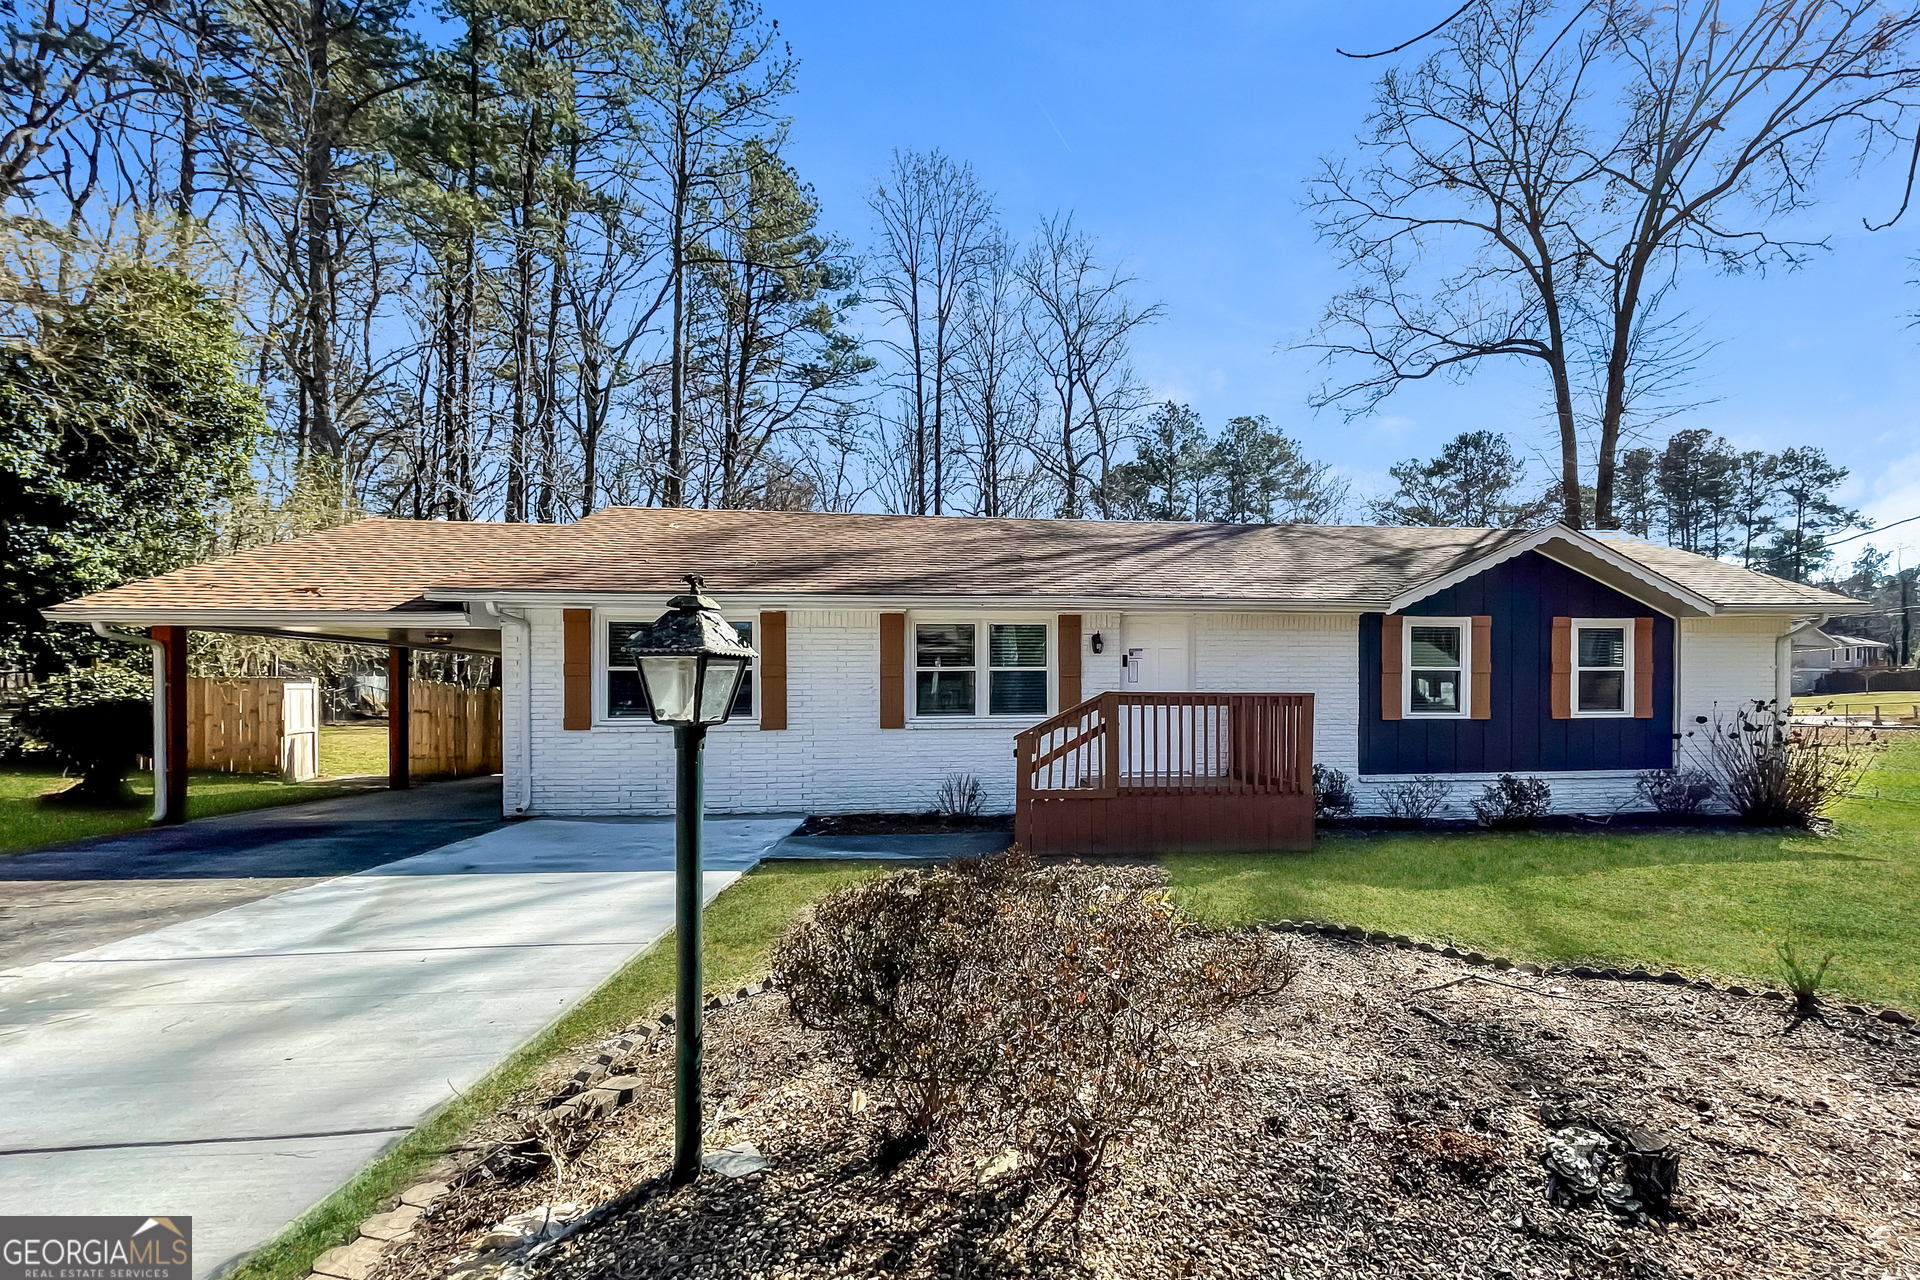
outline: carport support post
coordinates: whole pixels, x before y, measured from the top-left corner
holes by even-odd
[[[706,726],[675,726],[676,766],[676,1063],[673,1183],[680,1186],[695,1180],[701,1172],[703,1152],[702,1054],[703,1042],[702,919],[703,751]]]
[[[184,823],[187,815],[188,765],[187,721],[188,717],[188,661],[187,628],[178,626],[156,626],[150,632],[152,638],[161,642],[165,757],[163,779],[156,779],[156,787],[165,785],[166,797],[164,824]]]
[[[411,651],[408,647],[390,645],[388,653],[389,789],[401,790],[410,788],[410,691]]]

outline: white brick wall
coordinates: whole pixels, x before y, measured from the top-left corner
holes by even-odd
[[[1014,798],[1012,730],[1004,724],[982,727],[942,724],[882,732],[878,727],[878,613],[869,611],[821,610],[788,613],[789,729],[765,733],[752,724],[722,726],[710,732],[707,749],[707,802],[711,812],[800,811],[820,813],[925,810],[948,773],[973,773],[986,784],[988,811],[1010,811]],[[512,626],[503,631],[505,809],[520,811],[529,742],[534,770],[529,814],[661,814],[671,812],[673,772],[670,731],[647,724],[599,725],[587,732],[562,730],[561,610],[530,609],[532,663]],[[1362,813],[1384,812],[1378,793],[1399,777],[1358,777],[1358,618],[1349,614],[1221,614],[1196,614],[1192,633],[1194,684],[1201,691],[1305,692],[1315,694],[1315,759],[1354,776]],[[1786,628],[1784,618],[1690,620],[1683,624],[1682,725],[1748,698],[1773,696],[1774,639]],[[1108,611],[1083,613],[1083,695],[1124,688],[1120,662],[1124,615]],[[1632,772],[1542,774],[1553,785],[1556,811],[1605,812],[1633,803]],[[1471,816],[1465,805],[1493,775],[1451,775],[1455,816]],[[1097,630],[1106,639],[1104,654],[1091,654],[1089,638]]]
[[[712,729],[706,750],[706,795],[710,812],[799,811],[813,812],[912,811],[931,807],[935,790],[949,773],[973,773],[986,785],[988,811],[1010,812],[1014,801],[1013,730],[1004,724],[981,727],[941,724],[886,731],[878,729],[878,613],[867,611],[791,611],[788,616],[788,730],[768,732],[746,723]],[[569,815],[670,813],[672,807],[673,761],[668,730],[647,724],[596,725],[591,731],[562,730],[561,610],[530,609],[533,782],[529,813]],[[1315,693],[1318,752],[1350,769],[1357,756],[1357,619],[1350,615],[1202,615],[1194,631],[1197,688]],[[526,761],[528,664],[514,629],[504,632],[506,811],[519,809]],[[1122,688],[1120,612],[1083,613],[1083,695]],[[1106,641],[1104,654],[1091,654],[1090,636],[1098,630]]]

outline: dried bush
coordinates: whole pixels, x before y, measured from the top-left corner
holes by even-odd
[[[984,786],[976,775],[965,773],[952,773],[945,778],[935,795],[935,809],[945,819],[971,819],[980,816],[984,803]]]
[[[152,745],[151,677],[122,668],[104,666],[79,670],[46,681],[27,698],[13,721],[25,733],[45,743],[63,767],[82,773],[78,785],[48,797],[47,803],[126,808],[138,803],[127,784],[127,775]]]
[[[1551,806],[1551,787],[1545,780],[1531,776],[1523,779],[1504,772],[1494,781],[1484,785],[1482,795],[1470,802],[1477,817],[1483,823],[1529,823],[1548,814]]]
[[[840,891],[822,902],[777,945],[773,965],[804,1025],[825,1031],[835,1052],[892,1092],[908,1125],[926,1135],[948,1135],[963,1126],[1010,1141],[1029,1170],[1066,1177],[1080,1204],[1114,1137],[1149,1119],[1173,1125],[1204,1101],[1208,1069],[1182,1052],[1182,1037],[1243,1001],[1280,992],[1298,972],[1290,949],[1277,934],[1203,931],[1177,907],[1151,868],[1038,865],[1017,850],[942,870],[905,872]]]
[[[1349,776],[1344,772],[1316,762],[1312,770],[1312,780],[1316,818],[1342,818],[1351,817],[1356,807],[1356,799]]]
[[[1717,716],[1708,737],[1708,756],[1729,805],[1750,825],[1807,825],[1855,788],[1870,762],[1876,743],[1870,736],[1864,743],[1792,726],[1789,711],[1772,700],[1757,700],[1739,712],[1729,724]]]
[[[1717,787],[1713,777],[1697,767],[1684,767],[1641,771],[1636,778],[1636,791],[1641,798],[1660,813],[1672,816],[1692,815],[1715,794]]]
[[[1400,820],[1417,823],[1429,819],[1448,803],[1451,793],[1451,785],[1438,777],[1423,774],[1386,788],[1383,797],[1389,816]]]

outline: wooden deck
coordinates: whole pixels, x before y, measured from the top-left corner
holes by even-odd
[[[1089,856],[1308,848],[1313,838],[1312,762],[1313,695],[1270,693],[1104,693],[1017,735],[1016,841],[1036,854]]]

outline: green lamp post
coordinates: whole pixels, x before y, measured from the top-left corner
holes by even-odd
[[[626,651],[635,658],[653,722],[673,726],[676,752],[676,1054],[674,1184],[685,1184],[697,1178],[702,1166],[702,903],[703,749],[707,727],[727,721],[754,650],[740,640],[697,575],[686,575],[690,590],[669,600],[669,611],[636,636]]]

